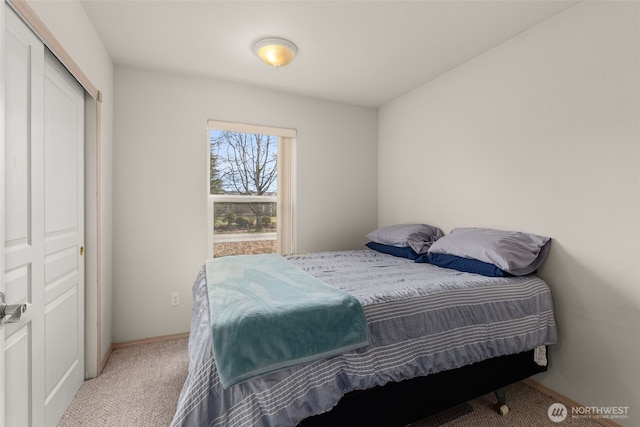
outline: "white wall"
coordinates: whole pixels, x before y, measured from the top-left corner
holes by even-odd
[[[191,286],[207,255],[207,235],[208,147],[207,120],[212,119],[297,129],[297,226],[297,252],[361,248],[366,241],[366,235],[377,224],[377,110],[310,99],[212,80],[116,67],[115,78],[116,91],[114,148],[114,278],[113,331],[114,343],[189,331],[191,312]],[[181,305],[173,308],[168,304],[172,291],[180,291]]]
[[[551,236],[554,240],[546,263],[539,272],[552,288],[559,332],[559,343],[550,349],[550,371],[537,377],[541,383],[583,404],[601,406],[630,406],[630,420],[614,420],[626,425],[640,425],[640,313],[640,202],[639,11],[638,2],[584,2],[571,9],[379,109],[379,225],[410,221],[424,221],[441,227],[447,232],[455,226],[480,226],[527,231]]]
[[[92,198],[91,191],[87,191],[86,204],[86,230],[85,234],[86,258],[86,315],[89,320],[87,341],[86,367],[90,376],[95,376],[99,359],[103,360],[110,348],[112,340],[111,320],[112,286],[112,158],[113,98],[113,64],[110,57],[79,2],[75,0],[63,1],[38,1],[28,0],[28,4],[87,76],[91,83],[102,92],[101,121],[101,174],[100,178],[102,203],[100,215],[101,221],[101,238],[99,244],[97,239],[96,224],[97,212],[95,195],[97,166],[95,155],[96,151],[95,140],[89,142],[85,149],[86,153],[85,175],[87,179],[87,190],[94,189]],[[101,337],[97,335],[97,318],[99,314],[101,323]],[[89,118],[89,123],[95,122],[95,109],[87,108],[88,114],[92,111],[94,116]],[[97,281],[100,274],[101,294],[97,295]],[[97,248],[100,243],[100,258],[98,261]],[[100,354],[98,354],[98,339],[100,343]],[[98,311],[97,303],[101,306]]]

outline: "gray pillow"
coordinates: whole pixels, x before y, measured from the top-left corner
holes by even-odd
[[[412,248],[417,254],[422,254],[427,253],[429,249],[435,241],[442,237],[443,237],[444,233],[440,229],[435,227],[430,227],[435,230],[424,231],[420,231],[412,233],[407,236],[407,242],[408,246]]]
[[[424,224],[399,224],[379,228],[371,232],[367,235],[368,239],[374,242],[387,245],[399,247],[410,247],[419,254],[426,252],[429,246],[436,240],[444,234],[439,228]]]
[[[428,254],[446,254],[473,259],[492,264],[505,271],[514,275],[528,275],[538,269],[543,262],[550,247],[551,238],[520,232],[498,230],[482,228],[456,228],[448,235],[436,241],[428,250]]]

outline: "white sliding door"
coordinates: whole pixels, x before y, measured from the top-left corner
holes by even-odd
[[[5,98],[4,207],[4,281],[7,304],[32,303],[20,322],[4,325],[5,382],[4,386],[5,405],[4,426],[44,425],[44,394],[36,392],[44,389],[44,315],[44,158],[43,105],[44,45],[5,4],[5,77],[4,94]]]
[[[83,163],[84,135],[84,91],[13,11],[5,5],[4,93],[5,106],[4,163],[4,289],[7,304],[31,304],[19,322],[2,325],[0,348],[4,355],[3,412],[0,426],[55,426],[84,379],[84,266],[82,254],[84,223]]]
[[[47,49],[45,53],[44,104],[44,259],[45,388],[46,424],[55,426],[84,380],[84,184],[84,91],[76,81]]]

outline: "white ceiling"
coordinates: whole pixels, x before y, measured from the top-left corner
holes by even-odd
[[[377,107],[427,82],[574,5],[575,1],[510,0],[488,1],[431,0],[427,1],[276,1],[150,0],[82,0],[82,5],[116,64],[208,77],[324,99],[371,107]],[[279,69],[272,68],[260,61],[250,48],[255,40],[268,36],[286,37],[299,47],[299,56],[289,65]]]

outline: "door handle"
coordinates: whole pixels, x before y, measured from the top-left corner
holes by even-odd
[[[0,291],[0,326],[1,326],[7,323],[14,323],[19,322],[21,317],[22,313],[26,312],[28,305],[26,304],[7,305],[5,302],[5,294]]]

